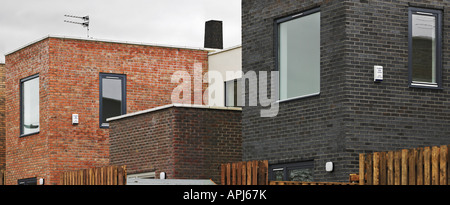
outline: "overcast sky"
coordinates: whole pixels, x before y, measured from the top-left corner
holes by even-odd
[[[81,20],[64,17],[65,14],[79,16],[90,16],[90,37],[97,39],[125,41],[179,46],[198,47],[203,47],[204,31],[204,23],[209,20],[223,20],[224,40],[224,48],[241,44],[241,0],[0,0],[0,62],[4,62],[4,55],[18,48],[48,35],[54,35],[76,37],[87,37],[86,28],[76,24],[65,23],[64,20],[69,20],[81,22]]]

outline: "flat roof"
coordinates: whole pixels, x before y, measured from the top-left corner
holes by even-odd
[[[237,45],[232,47],[226,48],[222,50],[215,51],[208,54],[209,56],[225,52],[232,50],[237,49],[242,47],[242,45]]]
[[[176,107],[181,108],[185,108],[202,109],[206,109],[223,110],[238,111],[242,111],[242,108],[234,107],[220,107],[212,106],[200,105],[180,104],[170,104],[168,105],[167,105],[150,109],[137,112],[123,115],[107,119],[107,122],[118,120],[135,116],[153,112],[167,109]]]
[[[140,42],[123,41],[117,40],[112,40],[102,39],[88,38],[76,37],[64,36],[52,35],[48,35],[31,42],[12,51],[6,53],[5,56],[6,56],[21,50],[29,46],[37,43],[46,39],[52,38],[67,39],[73,40],[90,41],[98,42],[115,43],[121,44],[138,45],[169,48],[174,48],[192,50],[198,50],[212,52],[216,52],[216,50],[197,47],[182,46],[168,45],[160,44],[156,44]]]

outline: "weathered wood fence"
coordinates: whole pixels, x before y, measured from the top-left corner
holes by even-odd
[[[221,167],[221,184],[224,185],[269,185],[268,178],[268,160],[265,161],[257,161],[241,162],[222,164]]]
[[[110,166],[106,167],[101,167],[82,170],[72,171],[63,172],[60,177],[60,185],[126,185],[127,177],[126,166]]]
[[[268,173],[269,171],[268,161],[267,160],[263,161],[257,161],[241,162],[222,164],[221,167],[221,184],[224,185],[359,185],[356,183],[327,182],[311,182],[273,181],[269,181]]]
[[[4,170],[0,170],[0,185],[5,185],[6,179],[6,171]]]
[[[358,185],[357,183],[353,183],[337,182],[305,182],[287,181],[271,181],[270,180],[269,185]]]
[[[397,151],[381,152],[364,154],[360,154],[359,161],[359,184],[362,185],[449,185],[449,176],[448,172],[450,164],[449,161],[448,146],[433,146],[435,147],[430,147],[411,149],[406,149]]]

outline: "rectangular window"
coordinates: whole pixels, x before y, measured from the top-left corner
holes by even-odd
[[[236,79],[234,80],[233,80],[225,82],[225,106],[228,107],[241,107],[242,103],[242,94],[241,79]]]
[[[147,172],[149,173],[144,173],[136,174],[128,175],[127,179],[129,180],[136,179],[156,179],[155,174],[155,172]]]
[[[438,10],[415,8],[409,8],[409,82],[411,87],[434,88],[441,88],[441,20],[442,12]]]
[[[271,165],[269,168],[269,179],[273,181],[293,181],[308,182],[312,182],[313,180],[314,162],[312,161],[305,161],[307,162],[302,162],[286,164]]]
[[[100,76],[100,127],[104,128],[108,128],[110,124],[105,121],[109,118],[118,116],[126,114],[126,76],[117,74],[107,74],[101,73]]]
[[[316,95],[320,94],[320,26],[320,9],[318,8],[306,12],[287,17],[277,20],[275,25],[277,38],[277,64],[280,78],[279,82],[280,86],[279,90],[280,100],[286,100]]]
[[[35,177],[33,178],[19,179],[18,181],[18,185],[37,185],[38,183],[37,184],[38,179]]]
[[[21,130],[21,136],[25,136],[33,134],[39,133],[40,129],[39,118],[40,118],[39,107],[40,99],[39,90],[40,92],[39,85],[39,74],[22,79],[20,85],[21,93],[21,127],[20,132]]]

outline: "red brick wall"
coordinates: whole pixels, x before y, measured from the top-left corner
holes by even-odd
[[[81,169],[109,164],[109,129],[99,129],[99,73],[108,73],[125,74],[127,78],[127,112],[130,113],[172,103],[171,98],[172,90],[179,85],[171,82],[171,75],[178,70],[185,69],[193,75],[192,70],[195,62],[202,63],[204,73],[207,68],[207,52],[202,50],[183,49],[126,44],[50,37],[6,56],[6,63],[8,68],[7,79],[7,146],[7,170],[8,174],[7,183],[12,184],[17,183],[17,179],[33,177],[44,177],[47,184],[57,184],[59,180],[59,175],[61,171]],[[19,79],[40,72],[40,118],[41,130],[39,134],[26,137],[19,139],[20,129]],[[79,125],[71,125],[71,114],[79,114]]]
[[[18,179],[34,177],[43,177],[47,178],[49,173],[49,151],[47,142],[49,129],[41,129],[40,133],[31,137],[19,138],[20,134],[20,79],[39,73],[45,76],[48,72],[48,39],[32,45],[12,55],[5,56],[6,74],[6,133],[6,184],[17,184]],[[48,112],[47,106],[41,106],[47,101],[49,94],[46,89],[40,89],[40,112],[41,116],[40,121],[40,126],[44,127],[48,127],[49,118],[43,118],[42,114]],[[40,87],[44,88],[48,87],[48,78],[40,78]]]
[[[228,162],[242,161],[241,139],[242,135],[241,124],[241,111],[235,110],[206,109],[178,107],[173,107],[122,119],[111,122],[111,164],[127,165],[127,174],[133,174],[151,172],[155,171],[157,179],[160,172],[165,172],[168,179],[210,179],[220,184],[220,164]]]
[[[5,138],[5,64],[0,64],[0,169],[5,169],[5,165],[6,161],[5,156],[6,158],[5,151],[6,153]]]

